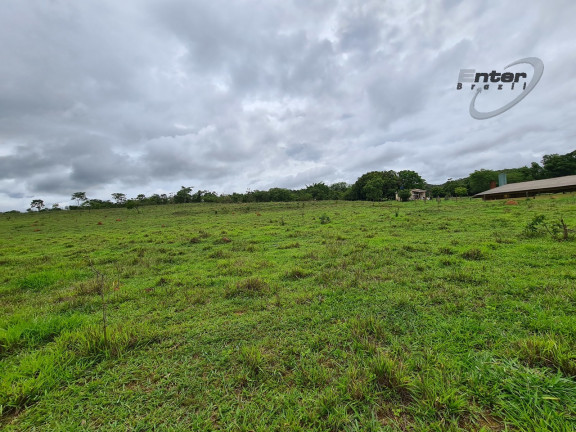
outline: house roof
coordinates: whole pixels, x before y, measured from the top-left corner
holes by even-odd
[[[509,184],[485,191],[474,195],[474,197],[480,197],[494,195],[499,195],[532,192],[555,192],[565,190],[576,190],[576,175],[570,175],[572,176],[567,176],[548,179]]]

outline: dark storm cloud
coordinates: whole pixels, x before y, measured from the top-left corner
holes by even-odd
[[[55,161],[43,154],[37,149],[20,146],[16,148],[16,154],[5,156],[0,156],[0,180],[11,179],[25,175],[53,169]]]
[[[0,210],[27,207],[32,196],[66,204],[74,191],[86,190],[89,196],[105,199],[118,190],[128,194],[174,192],[183,184],[223,192],[272,187],[299,187],[316,182],[352,181],[369,170],[414,169],[432,183],[463,176],[476,169],[513,167],[539,160],[543,154],[574,150],[576,95],[573,19],[576,5],[568,1],[510,3],[442,1],[416,2],[297,0],[283,2],[156,0],[112,2],[30,1],[5,0],[0,23]],[[471,119],[467,111],[472,93],[454,90],[460,68],[501,69],[508,63],[526,56],[538,56],[545,62],[545,74],[533,93],[506,114],[483,122]],[[483,94],[480,104],[496,104],[495,95]]]

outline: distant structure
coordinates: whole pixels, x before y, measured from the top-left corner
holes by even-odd
[[[515,198],[528,197],[543,193],[555,193],[576,191],[576,175],[571,175],[549,179],[507,184],[476,194],[473,198],[481,198],[484,200],[489,200]]]
[[[411,196],[407,199],[412,200],[426,200],[426,190],[420,189],[410,189]],[[401,199],[398,194],[397,192],[396,194],[396,201],[401,201]]]

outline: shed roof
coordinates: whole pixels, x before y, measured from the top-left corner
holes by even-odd
[[[474,195],[474,197],[487,197],[493,195],[499,195],[536,192],[535,193],[553,192],[565,190],[572,190],[576,189],[576,175],[572,175],[570,176],[566,176],[548,179],[509,184],[485,191]]]

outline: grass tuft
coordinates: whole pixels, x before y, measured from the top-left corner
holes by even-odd
[[[28,275],[19,279],[17,283],[19,288],[27,290],[41,290],[52,286],[58,282],[60,278],[58,272],[54,271],[46,271],[42,272]]]
[[[485,257],[484,253],[479,249],[477,248],[473,248],[466,251],[462,253],[462,258],[469,260],[480,260],[485,258]]]
[[[402,362],[393,359],[383,354],[379,354],[370,361],[369,369],[373,377],[373,381],[377,388],[382,389],[387,389],[391,390],[398,395],[401,400],[405,402],[409,401],[411,398],[410,388],[411,384],[411,380]]]
[[[576,350],[574,346],[569,344],[565,339],[552,335],[536,335],[516,342],[516,353],[521,361],[533,367],[539,367],[543,366],[558,370],[568,377],[576,377]]]
[[[244,297],[255,297],[263,295],[269,291],[269,287],[267,283],[258,278],[249,278],[239,282],[234,286],[228,289],[225,294],[225,298]]]
[[[311,273],[306,271],[299,267],[295,267],[286,273],[286,278],[290,280],[297,280],[305,278],[311,276]]]

